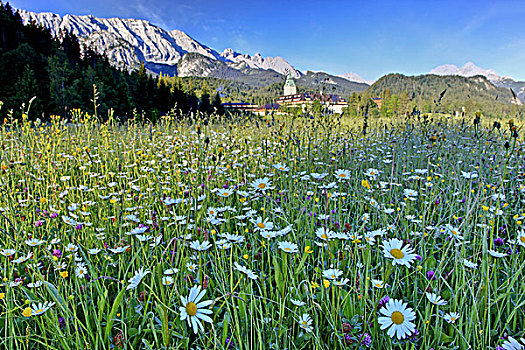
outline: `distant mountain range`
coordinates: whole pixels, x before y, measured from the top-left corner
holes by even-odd
[[[525,102],[525,81],[517,81],[509,76],[500,76],[493,70],[486,70],[477,66],[473,62],[469,62],[460,68],[454,65],[448,64],[439,66],[430,71],[430,74],[445,76],[452,76],[454,75],[466,77],[471,77],[479,75],[484,76],[497,87],[500,87],[512,89],[517,95],[522,102]]]
[[[281,74],[291,73],[294,78],[298,78],[303,74],[281,57],[270,57],[264,58],[258,53],[253,56],[238,53],[229,48],[220,53],[200,43],[182,31],[177,30],[167,31],[144,20],[117,18],[99,18],[92,16],[59,15],[51,13],[35,13],[22,10],[18,10],[25,24],[32,20],[50,29],[53,35],[57,35],[61,30],[66,30],[76,35],[84,45],[94,48],[97,52],[106,54],[118,67],[137,68],[143,61],[147,68],[156,73],[161,72],[183,76],[190,74],[197,70],[203,76],[213,75],[213,71],[205,70],[199,70],[199,64],[194,59],[180,60],[188,53],[198,54],[204,59],[217,61],[234,70],[255,69],[272,70]]]
[[[455,105],[453,109],[457,110],[469,100],[473,103],[504,104],[509,105],[521,102],[515,101],[511,92],[507,88],[497,87],[488,80],[485,76],[477,75],[471,77],[467,77],[456,75],[447,75],[439,76],[434,74],[430,74],[417,76],[406,76],[399,74],[389,74],[384,76],[374,83],[368,90],[373,95],[379,95],[388,89],[391,93],[399,95],[406,91],[408,98],[425,100],[430,102],[434,105]]]
[[[115,66],[126,69],[137,69],[143,61],[146,68],[152,72],[182,77],[192,76],[228,79],[253,85],[272,84],[282,81],[284,75],[290,73],[297,81],[298,85],[319,91],[328,87],[338,93],[347,94],[364,90],[374,82],[365,80],[356,73],[348,73],[337,76],[322,72],[301,72],[282,57],[263,57],[258,53],[252,56],[236,52],[232,48],[220,52],[200,43],[180,30],[167,31],[145,20],[116,18],[98,18],[90,15],[86,16],[67,15],[63,16],[51,13],[36,13],[23,10],[18,10],[24,23],[33,21],[48,28],[53,35],[60,35],[60,31],[69,31],[76,35],[82,44],[106,55]],[[481,75],[497,87],[512,88],[521,101],[525,102],[525,82],[517,81],[508,76],[500,76],[493,70],[485,70],[469,62],[460,68],[449,64],[436,67],[430,71],[430,75],[471,77]]]

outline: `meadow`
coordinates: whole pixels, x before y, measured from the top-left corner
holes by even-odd
[[[519,119],[486,120],[481,116],[459,119],[443,116],[395,121],[370,121],[363,133],[363,121],[327,116],[313,118],[196,116],[181,121],[167,116],[155,125],[130,121],[121,125],[111,118],[103,123],[77,110],[73,121],[53,116],[48,124],[6,120],[1,127],[0,276],[0,347],[8,349],[446,349],[519,349],[525,342],[525,232],[524,139]]]

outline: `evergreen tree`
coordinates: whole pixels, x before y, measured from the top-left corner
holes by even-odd
[[[219,92],[216,92],[215,97],[213,103],[213,108],[217,114],[222,115],[226,114],[225,113],[224,107],[222,104]]]
[[[210,96],[208,92],[207,88],[205,88],[202,94],[200,99],[199,110],[201,112],[207,114],[211,113],[212,109],[211,101],[210,100]]]
[[[40,95],[39,92],[39,87],[34,73],[28,64],[25,70],[19,78],[16,84],[17,89],[16,90],[15,101],[16,105],[20,106],[23,104],[27,104],[29,100]],[[32,104],[31,111],[37,111],[37,114],[41,109],[39,100],[35,99]]]

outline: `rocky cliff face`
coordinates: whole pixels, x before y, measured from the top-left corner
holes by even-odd
[[[144,62],[147,68],[155,72],[175,73],[184,76],[195,74],[202,76],[213,76],[211,69],[216,66],[221,68],[224,76],[224,64],[233,70],[257,69],[264,70],[272,70],[283,75],[290,72],[296,79],[303,75],[282,57],[268,57],[264,58],[258,53],[253,56],[238,53],[230,49],[220,53],[200,43],[182,31],[177,30],[167,31],[144,20],[117,18],[99,18],[92,16],[59,15],[51,13],[36,13],[19,10],[20,15],[25,23],[33,21],[50,29],[53,35],[60,35],[60,31],[70,31],[78,37],[82,44],[106,55],[118,67],[132,69],[139,67],[140,62]],[[181,59],[188,54],[199,54],[185,60]],[[210,65],[210,61],[217,63]]]

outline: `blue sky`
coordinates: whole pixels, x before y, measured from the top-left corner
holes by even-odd
[[[300,70],[320,70],[335,74],[355,72],[367,80],[374,80],[387,73],[396,72],[412,75],[426,73],[436,66],[448,63],[461,66],[470,60],[484,69],[493,69],[501,75],[509,75],[519,80],[525,80],[525,1],[485,1],[448,1],[432,0],[410,1],[312,1],[277,1],[271,0],[247,1],[215,1],[195,0],[189,1],[147,0],[15,0],[10,2],[15,7],[37,12],[49,11],[63,15],[68,13],[80,15],[89,14],[100,17],[128,17],[145,19],[167,30],[178,29],[184,31],[198,41],[219,51],[230,47],[239,52],[251,54],[259,52],[264,56],[281,56]]]

